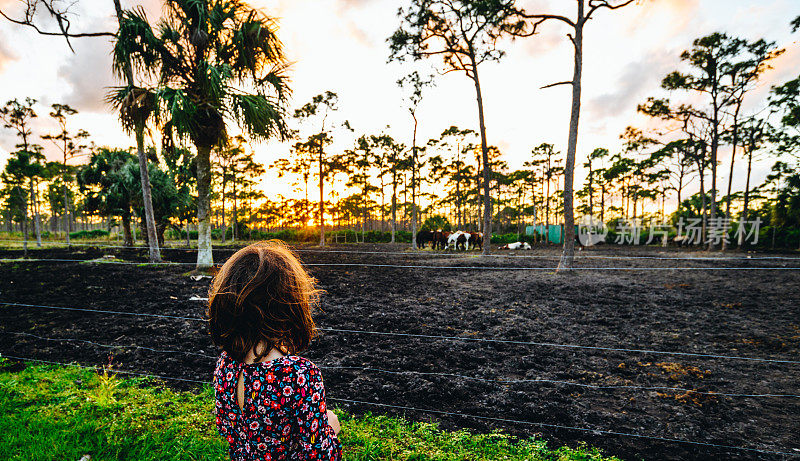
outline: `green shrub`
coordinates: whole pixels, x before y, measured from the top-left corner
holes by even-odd
[[[435,215],[429,217],[424,221],[422,225],[421,230],[434,231],[440,229],[444,231],[452,231],[452,226],[448,219],[441,215]]]
[[[100,229],[94,229],[96,230],[83,231],[71,232],[69,235],[71,239],[94,239],[109,236],[109,231]]]

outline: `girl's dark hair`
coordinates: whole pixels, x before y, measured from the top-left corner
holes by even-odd
[[[307,273],[295,254],[281,241],[273,240],[250,245],[240,250],[227,260],[212,281],[209,297],[208,315],[212,341],[236,361],[243,361],[250,350],[254,350],[257,362],[274,347],[284,347],[291,355],[307,349],[315,333],[315,326],[311,314],[311,309],[318,304],[320,291],[316,288],[316,280]],[[268,346],[260,351],[255,348],[262,341]]]

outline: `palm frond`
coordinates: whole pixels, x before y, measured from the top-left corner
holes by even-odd
[[[147,89],[138,87],[125,86],[112,88],[105,100],[118,110],[123,128],[128,132],[132,131],[138,126],[144,126],[157,109],[156,95],[151,91]]]
[[[287,139],[289,131],[285,123],[285,112],[281,105],[266,96],[258,94],[231,94],[230,113],[244,132],[258,139],[266,139],[276,137],[281,140]]]
[[[140,7],[133,10],[124,11],[120,27],[113,49],[113,70],[119,77],[125,77],[127,67],[131,65],[134,71],[154,75],[158,69],[162,55],[166,51],[160,39],[155,36],[146,16],[144,9]]]
[[[288,64],[283,64],[279,65],[276,65],[273,69],[258,80],[258,86],[264,89],[269,88],[276,96],[278,102],[282,104],[287,102],[292,93],[289,84],[289,78],[287,72],[286,72],[289,66]]]
[[[169,87],[164,87],[155,92],[156,102],[154,115],[158,121],[168,121],[179,135],[188,135],[196,130],[197,125],[195,120],[198,114],[198,108],[187,96],[183,90]]]

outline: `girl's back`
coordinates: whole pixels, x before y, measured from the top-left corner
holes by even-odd
[[[218,430],[227,438],[230,445],[231,458],[236,460],[265,459],[277,460],[314,459],[338,459],[340,455],[339,443],[327,419],[324,387],[319,369],[309,360],[296,356],[286,356],[270,361],[248,364],[235,361],[223,352],[218,361],[214,376]],[[243,382],[243,404],[241,409],[237,400],[237,385],[240,375]]]
[[[222,267],[215,277],[210,291],[208,313],[210,333],[215,344],[223,349],[214,372],[217,424],[220,433],[228,440],[231,460],[341,460],[341,446],[336,435],[339,430],[338,419],[326,408],[325,391],[320,371],[311,361],[295,355],[308,347],[315,333],[315,326],[310,312],[320,298],[315,280],[308,275],[295,255],[279,241],[251,245],[236,252]]]

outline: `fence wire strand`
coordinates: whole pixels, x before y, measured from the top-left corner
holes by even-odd
[[[760,358],[715,354],[710,354],[675,351],[663,351],[648,349],[641,349],[601,346],[593,346],[557,343],[488,338],[473,338],[458,336],[436,335],[394,332],[384,332],[368,330],[345,329],[325,327],[319,327],[318,330],[322,331],[357,334],[366,334],[403,337],[410,337],[422,339],[508,344],[530,346],[602,351],[679,356],[716,359],[739,360],[769,363],[792,364],[800,364],[800,361],[793,360]],[[200,317],[189,317],[160,314],[126,312],[101,309],[93,309],[7,302],[0,300],[0,305],[19,307],[102,313],[110,314],[198,321],[208,321]]]
[[[438,253],[421,250],[402,252],[395,251],[341,250],[318,248],[294,248],[294,251],[308,253],[356,254],[377,255],[424,256],[449,257],[465,257],[472,256],[504,258],[550,259],[557,260],[561,258],[557,255],[552,256],[532,254],[525,255],[511,254],[491,254],[487,255],[463,253]],[[619,256],[588,254],[581,251],[575,254],[576,259],[596,259],[629,260],[643,259],[654,260],[719,261],[781,260],[800,261],[800,257],[774,256],[694,256],[684,257],[631,255]],[[70,246],[78,246],[104,248],[114,248],[134,250],[147,250],[146,246],[133,246],[80,243],[71,243]],[[160,247],[160,250],[198,252],[198,248]],[[67,248],[66,244],[62,242],[42,242],[50,244],[49,248]],[[235,252],[241,248],[215,247],[211,251],[220,251]],[[23,243],[19,240],[0,240],[0,242]],[[509,250],[513,251],[530,251],[528,250]],[[33,251],[39,248],[28,248]]]
[[[466,418],[535,426],[557,429],[587,432],[599,435],[607,435],[640,438],[675,443],[681,443],[733,450],[739,450],[772,455],[780,455],[796,457],[800,457],[800,453],[797,453],[742,447],[681,439],[622,432],[545,423],[527,421],[512,419],[444,411],[418,408],[405,406],[338,398],[328,398],[328,400],[360,405],[370,405],[416,412],[429,413]]]

